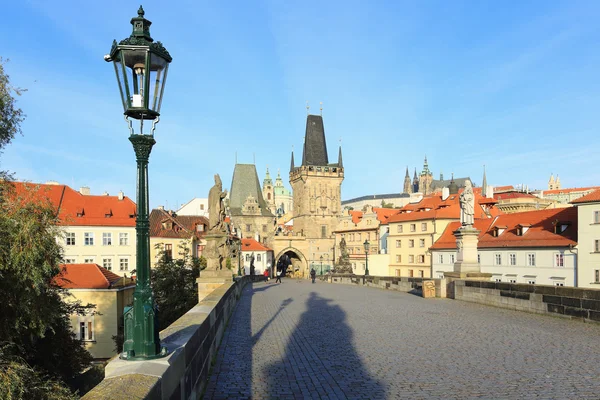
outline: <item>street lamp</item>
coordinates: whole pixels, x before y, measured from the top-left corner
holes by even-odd
[[[169,63],[173,59],[160,42],[154,42],[150,35],[149,29],[151,22],[144,18],[144,9],[140,6],[137,17],[132,18],[133,31],[130,37],[118,42],[114,41],[109,55],[104,56],[105,61],[114,63],[125,119],[128,124],[130,133],[129,139],[134,148],[137,164],[137,187],[136,250],[137,254],[136,269],[136,285],[132,307],[126,308],[124,315],[124,337],[123,352],[120,357],[127,360],[143,360],[164,357],[169,351],[160,345],[159,333],[150,279],[150,260],[148,180],[148,167],[149,155],[155,142],[154,135],[155,126],[159,121],[160,112]],[[145,119],[153,122],[149,133],[143,133]],[[132,119],[139,122],[139,133],[135,133]]]
[[[241,269],[242,248],[242,242],[241,237],[238,243],[238,276],[242,276]]]
[[[367,276],[369,275],[368,264],[368,256],[370,245],[370,244],[367,239],[363,244],[365,252],[365,276]]]
[[[323,275],[322,265],[323,263],[323,255],[321,255],[320,258],[320,275]]]

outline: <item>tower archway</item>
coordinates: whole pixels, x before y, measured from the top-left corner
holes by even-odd
[[[286,262],[288,263],[287,270],[285,273],[294,275],[292,274],[298,273],[301,275],[306,275],[308,266],[308,261],[302,252],[296,248],[292,247],[288,247],[279,252],[275,258],[275,265],[278,266],[280,265],[279,261]]]

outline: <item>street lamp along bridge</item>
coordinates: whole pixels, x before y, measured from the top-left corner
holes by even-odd
[[[160,345],[159,333],[150,280],[150,260],[148,178],[148,165],[150,153],[155,142],[154,131],[159,119],[169,63],[173,60],[161,42],[155,42],[150,35],[149,29],[151,22],[144,18],[144,11],[141,5],[137,16],[131,19],[133,30],[131,36],[118,42],[114,40],[110,53],[103,58],[108,62],[113,62],[124,112],[125,119],[128,124],[130,133],[129,139],[133,145],[137,163],[137,187],[136,250],[137,254],[136,267],[136,286],[134,294],[133,307],[126,307],[124,314],[124,345],[120,358],[127,360],[142,360],[163,357],[168,354],[168,350]],[[144,120],[153,121],[149,133],[144,133]],[[135,132],[132,119],[139,122],[139,133]]]

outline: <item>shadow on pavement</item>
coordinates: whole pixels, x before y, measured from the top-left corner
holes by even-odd
[[[353,345],[353,332],[346,322],[346,313],[337,305],[329,304],[333,301],[320,296],[313,291],[306,302],[307,310],[301,316],[295,327],[292,321],[286,321],[291,329],[283,360],[267,366],[268,386],[268,394],[270,398],[291,398],[295,397],[312,398],[365,398],[374,399],[385,398],[385,388],[379,381],[373,378],[364,366]]]

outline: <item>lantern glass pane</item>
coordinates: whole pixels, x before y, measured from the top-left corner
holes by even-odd
[[[160,112],[160,106],[162,102],[162,98],[164,87],[164,83],[166,79],[166,75],[168,64],[165,59],[151,52],[150,59],[150,89],[149,108],[154,111]]]
[[[129,106],[128,102],[129,98],[128,94],[125,91],[125,87],[126,83],[123,74],[123,70],[122,65],[120,60],[114,60],[113,62],[117,78],[120,95],[124,110],[125,112]]]
[[[123,65],[128,69],[128,78],[131,107],[136,108],[141,108],[144,104],[143,97],[144,99],[144,83],[145,81],[144,76],[146,73],[146,57],[148,54],[147,48],[141,49],[123,49],[121,52],[121,56],[123,60]]]

